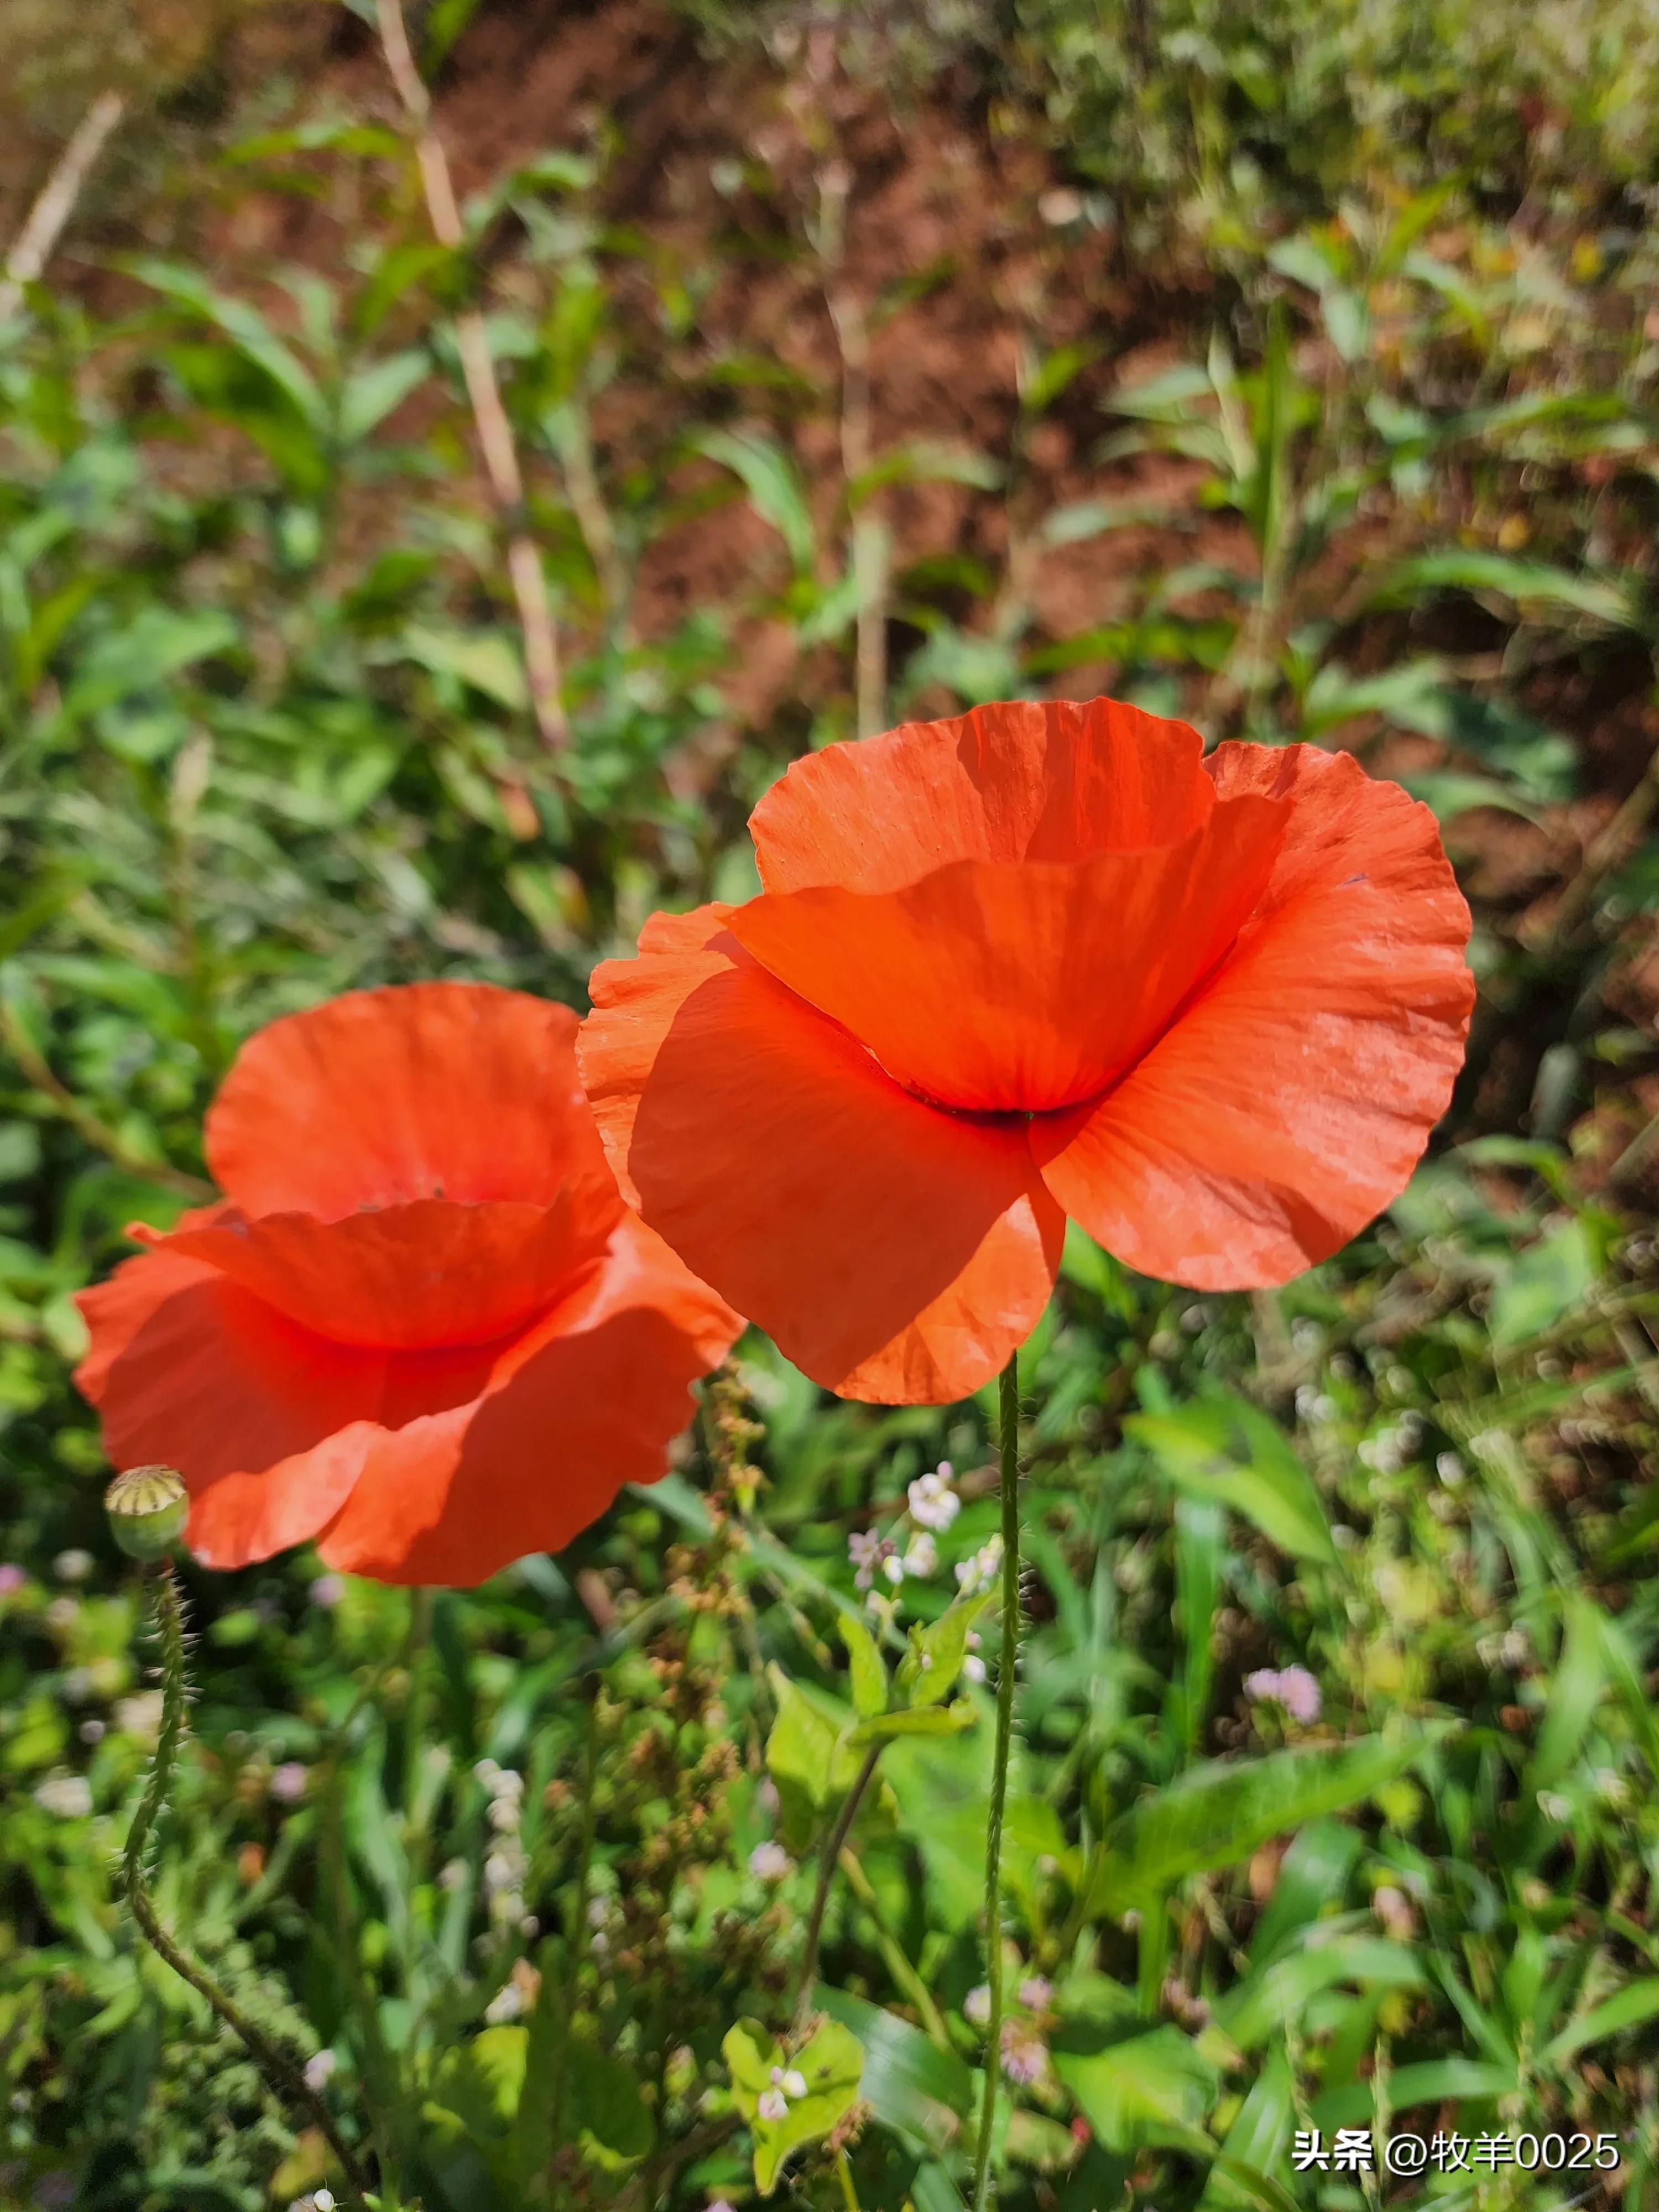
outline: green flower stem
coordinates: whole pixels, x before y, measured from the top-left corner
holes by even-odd
[[[815,1982],[817,1958],[830,1885],[860,1802],[874,1774],[883,1746],[879,1741],[871,1745],[844,1802],[834,1827],[821,1850],[817,1881],[808,1925],[805,1948],[799,1972],[793,2015],[797,2031],[803,2029],[811,2012],[811,1993]]]
[[[149,1887],[146,1857],[155,1825],[166,1802],[185,1728],[188,1693],[182,1596],[171,1565],[162,1561],[146,1573],[162,1652],[163,1715],[155,1759],[123,1852],[122,1886],[142,1934],[163,1960],[202,1997],[241,2042],[274,2094],[300,2107],[322,2133],[342,2170],[348,2201],[361,2212],[368,2179],[353,2152],[343,2141],[325,2103],[307,2083],[301,2069],[264,2033],[213,1979],[207,1969],[168,1932],[158,1917]]]
[[[1002,2025],[1001,1887],[1001,1846],[1010,1759],[1019,1637],[1020,1589],[1018,1439],[1018,1392],[1017,1353],[1012,1356],[1000,1377],[999,1409],[1002,1543],[1001,1636],[994,1769],[988,1824],[986,1872],[986,1936],[989,2002],[981,2107],[975,2157],[973,2212],[985,2212],[990,2199],[990,2166]]]

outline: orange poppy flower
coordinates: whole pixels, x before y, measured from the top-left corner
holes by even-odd
[[[167,1235],[137,1224],[128,1233],[150,1249],[79,1298],[91,1346],[75,1379],[101,1413],[111,1460],[176,1466],[191,1491],[190,1548],[209,1566],[234,1568],[310,1539],[331,1565],[390,1582],[471,1584],[526,1552],[558,1548],[604,1510],[624,1483],[661,1474],[666,1443],[690,1417],[689,1384],[722,1358],[742,1324],[623,1204],[574,1074],[575,1017],[566,1008],[485,985],[436,982],[356,993],[272,1024],[243,1047],[206,1119],[206,1157],[228,1201],[189,1213]]]
[[[1276,1284],[1333,1253],[1401,1190],[1449,1097],[1474,996],[1463,952],[1469,921],[1428,810],[1339,753],[1226,743],[1206,759],[1192,729],[1107,702],[1004,704],[827,749],[793,765],[751,817],[763,895],[648,923],[637,960],[599,967],[578,1057],[612,1164],[630,1204],[811,1376],[844,1395],[886,1402],[950,1402],[1003,1366],[1040,1316],[1054,1279],[1067,1214],[1133,1268],[1206,1291]]]

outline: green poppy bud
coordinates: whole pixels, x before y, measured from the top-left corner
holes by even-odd
[[[106,1490],[105,1503],[111,1528],[119,1547],[133,1559],[151,1563],[167,1556],[182,1539],[188,1516],[188,1498],[183,1480],[176,1471],[162,1465],[133,1468],[117,1475]]]

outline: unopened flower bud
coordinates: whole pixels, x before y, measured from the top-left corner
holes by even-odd
[[[176,1471],[165,1466],[153,1465],[131,1468],[117,1475],[106,1490],[105,1504],[111,1530],[119,1547],[131,1558],[148,1563],[163,1559],[181,1540],[188,1518],[189,1503],[184,1481]]]

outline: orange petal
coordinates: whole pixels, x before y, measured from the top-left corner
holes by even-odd
[[[331,1344],[304,1329],[206,1266],[176,1253],[161,1251],[125,1262],[109,1280],[77,1296],[91,1341],[75,1381],[101,1413],[107,1455],[117,1468],[155,1462],[177,1468],[191,1493],[191,1547],[210,1566],[236,1567],[310,1538],[337,1512],[356,1475],[356,1447],[346,1431],[381,1403],[385,1356]]]
[[[1450,1096],[1475,992],[1463,955],[1470,921],[1429,811],[1393,785],[1370,780],[1350,756],[1229,744],[1211,763],[1219,795],[1254,794],[1289,802],[1287,833],[1267,890],[1230,959],[1149,1054],[1101,1103],[1031,1127],[1048,1186],[1072,1216],[1119,1258],[1143,1272],[1206,1290],[1279,1283],[1337,1250],[1402,1188]]]
[[[353,993],[271,1024],[244,1044],[206,1119],[205,1147],[213,1177],[246,1215],[303,1212],[327,1219],[428,1198],[549,1205],[565,1182],[594,1182],[602,1192],[609,1180],[574,1069],[574,1015],[566,1007],[481,983],[438,981]]]
[[[1032,1170],[1023,1125],[968,1121],[921,1103],[892,1082],[853,1039],[769,976],[726,928],[729,909],[709,907],[686,917],[656,916],[642,934],[639,960],[605,963],[591,980],[596,1010],[583,1027],[579,1058],[614,1168],[643,1216],[694,1270],[758,1323],[811,1377],[845,1395],[891,1402],[948,1402],[970,1393],[998,1370],[1034,1324],[1052,1286],[1064,1224]]]
[[[392,1582],[471,1585],[528,1552],[559,1549],[607,1509],[625,1482],[654,1480],[665,1471],[665,1446],[691,1417],[690,1383],[723,1358],[743,1323],[690,1273],[661,1241],[632,1218],[623,1218],[603,1267],[577,1297],[503,1356],[475,1401],[374,1436],[356,1486],[319,1547],[331,1565]]]
[[[472,1345],[498,1340],[548,1307],[580,1268],[598,1258],[622,1206],[607,1174],[608,1196],[589,1186],[586,1214],[568,1192],[550,1206],[500,1202],[463,1205],[430,1198],[325,1222],[301,1213],[275,1213],[157,1236],[136,1224],[131,1233],[160,1249],[204,1261],[295,1321],[342,1344],[398,1348]]]
[[[1205,825],[1176,844],[1104,854],[1076,863],[956,861],[896,891],[870,895],[828,887],[760,897],[731,915],[728,928],[781,982],[850,1030],[898,1081],[935,1103],[967,1111],[1050,1111],[1091,1099],[1151,1045],[1231,945],[1269,879],[1287,811],[1281,801],[1247,796],[1218,805]]]
[[[797,761],[757,805],[750,821],[763,884],[769,892],[790,892],[827,884],[864,893],[896,890],[953,860],[1076,860],[1100,852],[1175,842],[1201,825],[1212,805],[1212,787],[1201,768],[1202,739],[1188,726],[1108,699],[1084,702],[1018,702],[982,706],[966,715],[928,724],[909,724],[860,742],[836,744]]]

